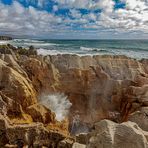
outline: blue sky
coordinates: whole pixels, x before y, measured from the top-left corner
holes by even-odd
[[[15,0],[0,0],[0,34],[9,34],[14,36],[25,37],[45,38],[74,39],[114,39],[124,38],[128,39],[137,38],[148,38],[148,0]]]

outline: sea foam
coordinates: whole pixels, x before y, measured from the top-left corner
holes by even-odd
[[[8,41],[0,41],[0,45],[7,44],[10,42]]]
[[[50,109],[56,114],[56,118],[58,121],[62,121],[63,120],[68,116],[70,108],[72,105],[72,104],[64,94],[54,93],[56,94],[42,95],[39,99],[40,103],[44,105],[46,107]]]

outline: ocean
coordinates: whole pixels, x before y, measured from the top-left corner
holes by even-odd
[[[134,58],[139,59],[145,58],[148,59],[148,40],[44,40],[26,39],[15,39],[11,41],[4,41],[6,42],[4,43],[9,43],[15,46],[19,46],[28,47],[32,45],[36,48],[39,54],[46,55],[66,54],[76,54],[81,56],[86,55],[126,55],[126,56]],[[0,42],[0,44],[3,44],[4,42]]]

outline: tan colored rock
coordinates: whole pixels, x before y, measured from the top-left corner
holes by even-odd
[[[148,106],[148,85],[143,85],[142,87],[132,86],[128,87],[124,93],[122,97],[123,97],[121,103],[121,111],[123,116],[123,120],[127,120],[129,115],[132,113],[141,109],[141,107],[146,106],[144,107]]]
[[[38,58],[26,58],[22,57],[20,63],[20,64],[27,73],[29,78],[32,82],[33,85],[37,91],[39,95],[42,93],[46,93],[51,91],[53,92],[58,84],[58,70],[50,63],[46,63],[42,58],[44,57]]]
[[[21,104],[21,105],[24,109],[28,106],[32,105],[32,104],[36,103],[36,95],[34,90],[32,84],[27,81],[23,76],[13,69],[8,66],[7,65],[6,63],[1,60],[0,61],[0,86],[2,93],[3,93],[7,96],[16,101],[17,101],[17,103]]]
[[[66,142],[66,139],[64,138],[68,138],[66,136],[58,132],[50,130],[47,130],[42,123],[21,124],[17,125],[11,124],[7,120],[7,119],[0,115],[0,131],[1,135],[0,142],[0,146],[3,147],[6,145],[9,146],[16,146],[14,145],[21,146],[19,145],[25,146],[32,147],[30,146],[37,147],[41,146],[40,147],[44,146],[49,147],[55,147],[59,143],[65,139]],[[68,146],[68,143],[67,144]]]
[[[147,105],[145,100],[147,95],[146,91],[148,82],[147,71],[147,65],[140,61],[130,58],[123,56],[86,56],[81,57],[76,55],[54,55],[50,56],[39,56],[27,58],[20,58],[20,64],[27,73],[33,85],[39,94],[46,92],[48,93],[59,92],[65,93],[73,104],[71,108],[69,120],[72,122],[75,115],[79,114],[81,122],[89,123],[93,123],[105,118],[113,120],[118,122],[127,120],[129,114],[139,109],[142,105]],[[135,95],[142,101],[138,102],[132,101]],[[136,94],[137,91],[144,92],[141,90],[145,90],[145,95]],[[134,93],[127,92],[132,88],[134,91]]]
[[[93,132],[90,134],[92,135],[87,146],[87,148],[120,148],[147,148],[148,146],[148,142],[142,130],[142,129],[139,128],[137,124],[129,121],[121,124],[118,124],[108,120],[103,120],[95,124],[95,128]]]
[[[148,131],[148,107],[143,107],[139,110],[141,111],[137,111],[131,114],[128,119],[130,121],[137,123],[140,128],[146,131]]]
[[[30,114],[30,115],[33,119],[34,122],[41,122],[45,124],[53,122],[55,122],[55,114],[51,112],[52,111],[48,109],[44,106],[40,104],[35,104],[33,105],[28,107],[27,109],[27,113]]]
[[[10,117],[11,116],[18,116],[22,114],[23,112],[21,105],[19,104],[14,100],[13,100],[5,95],[0,91],[0,101],[1,107],[0,105],[1,113],[1,114],[6,116],[6,115]]]
[[[6,133],[6,128],[8,127],[8,123],[2,115],[0,115],[0,147],[4,147],[6,143],[7,144],[9,141],[7,138]]]
[[[86,145],[77,143],[78,142],[75,142],[72,147],[73,148],[86,148]]]
[[[69,138],[70,139],[66,139],[59,142],[57,148],[72,148],[72,146],[74,142],[74,140]]]
[[[19,66],[17,58],[10,54],[1,54],[0,57],[1,59],[7,63],[8,63],[8,66],[12,68],[16,71],[21,74],[25,77],[27,78],[27,75],[25,71]]]
[[[75,55],[64,55],[42,56],[23,56],[19,55],[16,60],[12,55],[0,54],[0,89],[1,93],[0,102],[0,112],[10,123],[15,125],[8,128],[8,134],[11,140],[15,139],[20,133],[23,139],[25,137],[23,133],[29,132],[32,138],[40,132],[46,137],[38,141],[34,140],[34,144],[38,145],[43,143],[48,146],[49,142],[54,147],[58,143],[65,144],[65,139],[59,133],[55,133],[55,131],[67,132],[68,122],[63,122],[61,123],[54,121],[54,117],[50,110],[46,109],[41,105],[37,104],[36,93],[39,95],[46,93],[61,92],[66,94],[73,105],[70,111],[69,119],[71,126],[74,124],[75,118],[79,116],[79,127],[78,131],[80,131],[84,125],[92,125],[93,123],[105,118],[118,122],[127,120],[131,113],[139,110],[141,113],[141,108],[148,106],[147,97],[148,99],[148,81],[147,60],[140,61],[125,57],[126,56],[86,56],[82,57]],[[120,131],[119,129],[127,130],[130,136],[128,140],[137,140],[143,147],[145,143],[143,136],[147,137],[147,133],[136,131],[135,125],[116,125],[114,122],[110,129],[108,126],[102,127],[110,132],[107,137],[107,142],[113,145],[118,145],[118,141],[112,141],[113,136],[118,136],[118,131],[121,136],[125,137],[125,132]],[[38,128],[38,124],[36,123],[32,124],[32,117],[34,122],[41,122],[45,124],[47,123],[46,130],[44,126]],[[136,121],[144,130],[147,126],[145,121],[138,123],[139,116]],[[47,140],[47,135],[52,137],[52,142]],[[54,131],[53,137],[49,133],[50,130]],[[130,135],[132,134],[140,139],[139,141],[135,138]],[[36,131],[32,133],[32,129]],[[31,123],[29,124],[23,124],[25,123]],[[133,132],[130,132],[131,128]],[[75,144],[80,147],[79,144]],[[116,137],[120,139],[120,137]]]

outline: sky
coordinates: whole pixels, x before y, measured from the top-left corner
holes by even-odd
[[[136,39],[148,39],[148,0],[0,0],[0,35],[10,35],[18,37],[24,37],[52,39]]]

